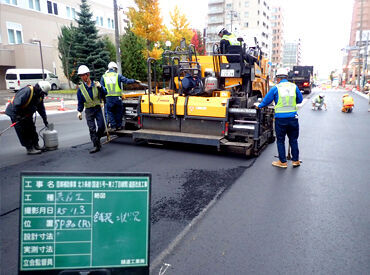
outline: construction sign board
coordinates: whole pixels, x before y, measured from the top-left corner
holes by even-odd
[[[139,269],[138,274],[148,274],[149,270],[150,189],[151,175],[143,173],[128,174],[121,173],[50,173],[27,172],[21,174],[19,274],[57,274],[62,270]]]

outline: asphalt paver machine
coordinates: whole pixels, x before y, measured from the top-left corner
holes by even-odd
[[[273,120],[274,112],[273,108],[256,109],[254,104],[267,93],[269,88],[268,69],[268,61],[263,56],[258,46],[247,49],[240,40],[241,45],[236,47],[233,53],[221,54],[216,45],[213,50],[213,54],[209,56],[198,56],[193,45],[179,47],[174,51],[165,51],[163,56],[164,64],[162,68],[163,84],[158,82],[157,75],[158,68],[156,60],[151,58],[147,59],[148,69],[148,88],[144,94],[124,94],[123,99],[125,126],[124,130],[114,132],[114,134],[130,136],[136,141],[161,142],[171,142],[213,146],[220,151],[227,151],[240,153],[250,156],[257,156],[267,144],[274,141],[273,126]]]

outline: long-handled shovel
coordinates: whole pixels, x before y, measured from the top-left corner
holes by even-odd
[[[16,125],[19,121],[13,123],[12,124],[2,131],[0,132],[0,136],[8,130]]]

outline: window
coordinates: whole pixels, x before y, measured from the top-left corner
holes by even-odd
[[[109,17],[107,20],[108,24],[108,28],[111,28],[111,19]]]
[[[103,17],[100,17],[100,26],[103,26]]]
[[[17,80],[17,75],[15,74],[6,74],[6,80]]]
[[[43,73],[36,74],[38,73],[31,73],[27,74],[20,74],[20,80],[26,80],[39,79],[43,79],[42,74]],[[45,73],[44,76],[45,79],[47,77]]]
[[[52,3],[51,1],[47,1],[47,6],[48,12],[49,14],[53,14],[58,15],[58,10],[57,3]]]
[[[75,8],[72,8],[72,18],[75,19],[76,19],[76,12]]]
[[[244,25],[244,27],[248,27],[248,22],[245,22]]]
[[[40,11],[40,0],[28,0],[29,8],[32,9]]]
[[[18,0],[5,0],[5,3],[15,5],[19,4],[17,2],[17,1]]]
[[[229,4],[226,4],[226,9],[231,9],[232,8],[232,4],[231,3],[227,3]]]
[[[47,5],[48,13],[51,14],[52,14],[52,3],[49,1],[47,1]]]
[[[58,15],[58,12],[57,3],[53,3],[54,10],[54,14],[57,15]]]
[[[8,35],[8,43],[11,44],[21,44],[23,43],[22,26],[21,24],[9,22],[6,22],[7,29]]]
[[[71,8],[67,6],[66,7],[66,13],[68,18],[72,17],[71,16]]]
[[[244,14],[245,17],[248,17],[249,16],[249,12],[247,10]]]
[[[249,1],[245,1],[244,4],[245,7],[249,7]]]

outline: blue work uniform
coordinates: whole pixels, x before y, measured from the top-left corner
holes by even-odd
[[[302,94],[299,89],[295,84],[289,82],[285,79],[282,79],[279,84],[271,88],[263,100],[258,106],[258,108],[262,108],[268,106],[273,100],[277,106],[279,102],[279,87],[285,86],[289,86],[294,88],[293,85],[295,86],[295,94],[289,98],[294,98],[295,102],[291,102],[288,107],[283,107],[280,109],[287,108],[288,111],[277,111],[275,108],[275,129],[277,141],[277,146],[280,162],[286,162],[285,139],[286,134],[289,139],[289,143],[291,147],[292,159],[294,161],[299,161],[299,150],[298,145],[299,129],[298,116],[296,108],[296,104],[302,103],[303,99]]]
[[[100,88],[95,87],[94,83],[95,82],[91,81],[91,86],[89,86],[85,83],[79,84],[84,86],[92,102],[89,103],[89,100],[86,99],[82,91],[81,90],[81,86],[77,91],[77,96],[78,104],[77,108],[78,112],[82,112],[85,108],[86,121],[89,129],[90,138],[93,143],[94,147],[100,147],[100,138],[104,135],[105,127],[104,119],[101,108],[100,103],[101,99],[105,92],[103,86]],[[96,125],[98,129],[96,131]]]
[[[46,127],[48,125],[46,112],[43,100],[44,96],[39,88],[32,87],[30,86],[26,86],[18,91],[15,95],[11,102],[7,107],[5,112],[11,119],[12,123],[18,122],[14,127],[19,140],[22,146],[26,147],[27,150],[31,149],[35,146],[38,146],[39,139],[33,119],[33,114],[37,111],[42,118]]]
[[[105,87],[106,103],[107,110],[110,124],[111,124],[111,128],[114,128],[119,129],[122,127],[123,109],[122,99],[121,94],[119,96],[116,92],[112,94],[109,93],[111,92],[107,89],[108,83],[105,83],[104,77],[103,75],[100,82],[103,87]],[[130,84],[135,83],[135,79],[129,79],[115,72],[115,69],[111,69],[107,72],[110,73],[116,73],[116,78],[112,81],[118,81],[116,82],[118,83],[114,82],[114,87],[117,83],[120,93],[122,90],[122,84],[120,83],[126,84]]]

